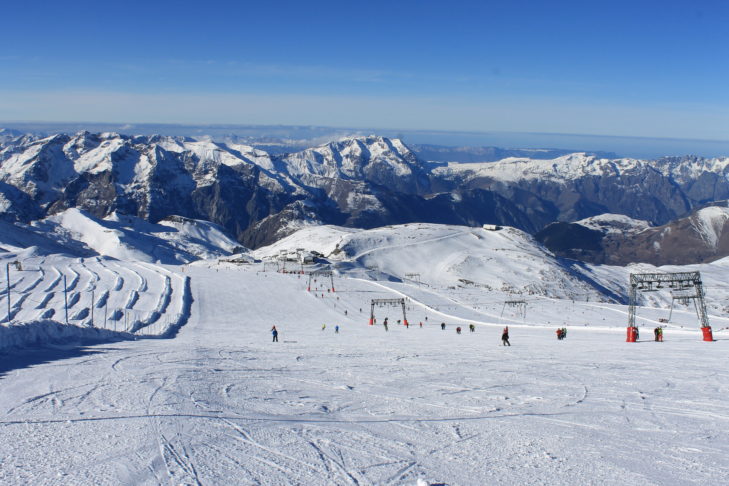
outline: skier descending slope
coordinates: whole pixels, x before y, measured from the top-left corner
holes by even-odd
[[[278,342],[278,330],[277,330],[275,325],[274,325],[271,330],[271,331],[273,338],[272,342]]]
[[[505,346],[507,345],[510,346],[509,337],[509,333],[508,326],[507,326],[503,329],[501,340],[502,338],[502,345]]]

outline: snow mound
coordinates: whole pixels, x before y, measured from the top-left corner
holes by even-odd
[[[126,332],[117,332],[109,330],[71,324],[67,325],[51,320],[42,320],[9,326],[0,324],[0,350],[6,350],[10,348],[24,348],[32,346],[44,346],[50,344],[68,344],[82,342],[110,342],[122,340],[134,339],[134,335]]]
[[[271,245],[257,249],[251,253],[261,259],[269,258],[278,256],[282,250],[289,252],[293,252],[300,248],[308,252],[317,252],[327,257],[333,255],[348,236],[365,230],[328,225],[308,225]]]
[[[597,230],[606,233],[623,233],[627,232],[636,233],[652,227],[648,221],[634,219],[625,215],[606,213],[604,214],[588,218],[576,222],[576,223],[591,229]]]
[[[186,263],[200,259],[214,258],[245,250],[218,226],[209,222],[179,217],[171,217],[157,224],[153,224],[133,216],[113,214],[102,220],[98,219],[83,211],[71,208],[32,225],[39,231],[82,244],[88,253],[111,257],[123,260],[175,264]]]
[[[308,227],[272,245],[253,252],[259,258],[274,257],[282,250],[291,251],[300,248],[321,253],[339,268],[372,276],[371,270],[383,273],[394,280],[409,281],[415,279],[424,284],[434,287],[475,287],[506,293],[548,295],[554,297],[589,294],[603,298],[590,281],[584,279],[581,272],[571,269],[545,249],[527,233],[508,227],[498,231],[491,231],[481,228],[447,225],[414,223],[366,230],[355,230],[333,226]]]

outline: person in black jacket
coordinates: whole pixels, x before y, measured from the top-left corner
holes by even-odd
[[[510,346],[509,337],[509,333],[508,326],[506,326],[503,331],[502,334],[502,345],[505,346]]]

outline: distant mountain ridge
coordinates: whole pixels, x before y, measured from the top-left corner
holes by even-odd
[[[558,256],[599,264],[624,265],[637,262],[650,263],[656,265],[679,265],[689,261],[693,263],[711,262],[729,255],[729,208],[725,203],[720,206],[705,207],[693,212],[689,215],[660,226],[653,227],[644,222],[617,215],[603,215],[572,223],[559,222],[550,224],[536,235],[536,239]]]
[[[512,157],[530,158],[536,160],[548,160],[574,153],[574,150],[554,149],[508,149],[491,146],[475,146],[449,147],[427,144],[413,144],[412,148],[422,159],[433,162],[457,162],[461,163],[492,162]],[[594,155],[604,158],[617,158],[617,154],[610,152],[588,152],[589,155]]]
[[[215,222],[246,246],[253,249],[280,239],[306,224],[333,224],[346,227],[365,228],[413,222],[436,223],[476,226],[486,223],[509,225],[534,234],[554,221],[576,221],[606,213],[621,214],[657,225],[665,224],[715,200],[729,199],[729,158],[680,157],[654,160],[610,159],[582,153],[563,155],[547,160],[513,156],[496,162],[434,164],[425,161],[400,140],[376,136],[347,138],[297,152],[274,155],[247,145],[196,140],[184,137],[119,135],[115,133],[80,132],[74,135],[58,135],[42,138],[11,134],[0,143],[0,218],[27,223],[74,207],[102,219],[113,213],[134,216],[154,223],[172,215]]]

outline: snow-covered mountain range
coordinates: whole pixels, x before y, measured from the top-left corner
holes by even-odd
[[[712,261],[729,254],[729,231],[726,231],[729,212],[726,202],[694,211],[689,215],[659,226],[652,226],[646,221],[635,220],[623,215],[607,214],[589,218],[572,223],[557,222],[549,225],[537,234],[536,238],[557,255],[593,263],[604,263],[616,265],[623,265],[633,262],[645,262],[660,265],[694,263]]]
[[[349,138],[290,154],[274,155],[245,145],[160,136],[126,136],[113,133],[58,135],[42,138],[8,132],[0,142],[0,215],[4,220],[29,223],[75,207],[100,220],[115,215],[133,216],[154,224],[173,215],[218,224],[244,246],[254,248],[271,243],[307,224],[329,224],[357,228],[373,228],[385,225],[419,222],[478,226],[485,223],[508,225],[533,233],[556,221],[573,222],[611,212],[662,226],[712,202],[729,198],[729,158],[666,158],[657,160],[609,159],[583,153],[564,155],[551,159],[512,157],[496,162],[462,163],[427,162],[399,140],[374,136]]]

